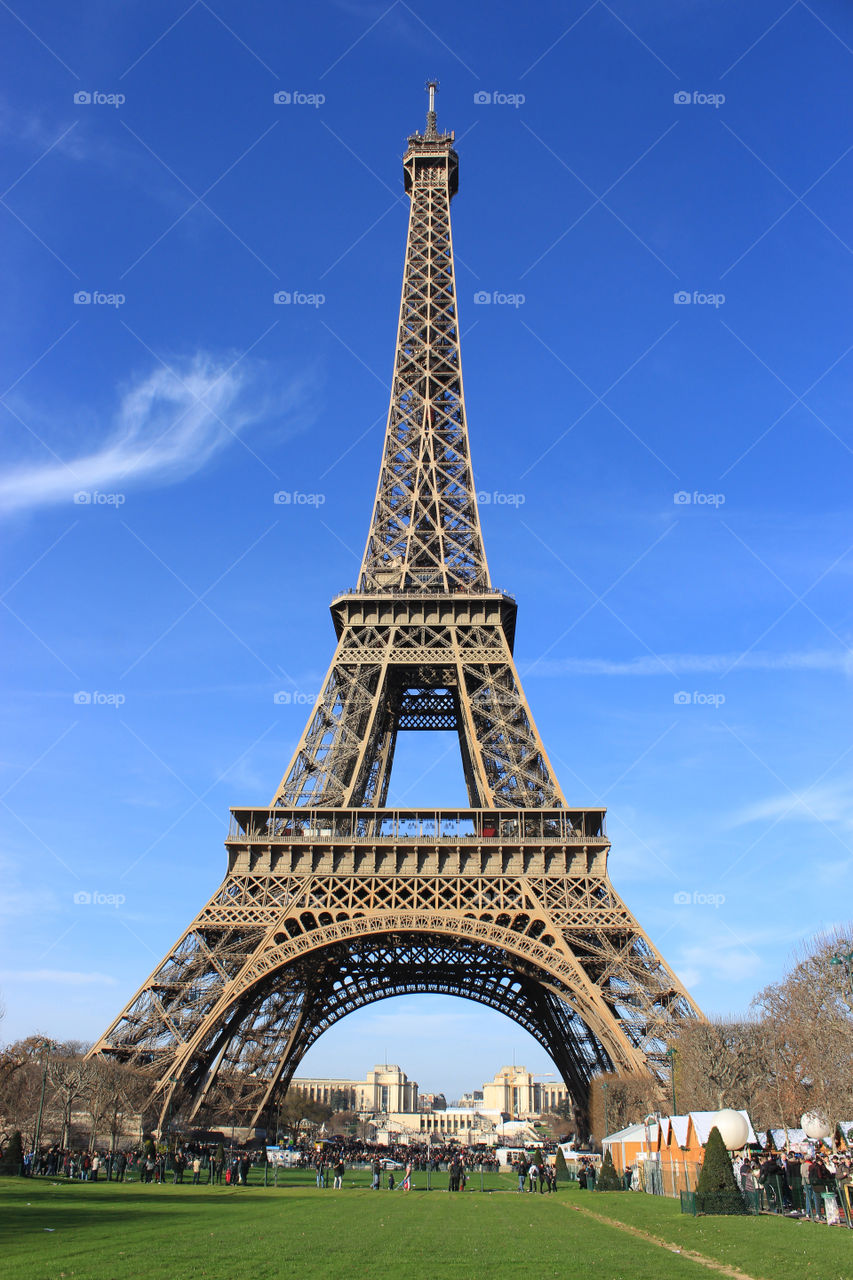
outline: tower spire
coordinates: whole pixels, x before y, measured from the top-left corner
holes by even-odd
[[[429,80],[426,85],[429,95],[429,105],[427,115],[427,122],[425,135],[425,139],[432,141],[437,140],[437,121],[435,107],[435,93],[439,86],[438,80]]]

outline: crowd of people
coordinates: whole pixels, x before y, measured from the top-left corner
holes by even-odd
[[[225,1151],[222,1145],[187,1143],[179,1145],[173,1152],[158,1151],[151,1143],[139,1151],[77,1151],[54,1146],[45,1151],[25,1153],[22,1173],[27,1176],[64,1177],[87,1182],[108,1181],[138,1181],[145,1184],[162,1183],[222,1184],[246,1185],[253,1157],[246,1151]]]
[[[393,1160],[404,1166],[410,1163],[413,1172],[448,1170],[455,1156],[462,1156],[468,1166],[496,1172],[500,1166],[495,1152],[483,1145],[471,1146],[439,1143],[382,1144],[370,1143],[361,1139],[341,1137],[323,1147],[328,1151],[340,1152],[348,1166],[370,1166],[376,1158]],[[318,1155],[315,1144],[304,1142],[294,1148],[293,1168],[315,1168]]]
[[[109,1152],[66,1149],[56,1145],[37,1153],[25,1153],[22,1172],[26,1176],[64,1177],[82,1181],[138,1181],[144,1184],[247,1185],[252,1163],[264,1163],[264,1148],[253,1151],[226,1149],[224,1145],[188,1141],[167,1152],[149,1142],[140,1150]],[[341,1138],[319,1145],[306,1140],[290,1149],[289,1167],[314,1171],[318,1188],[342,1188],[345,1169],[357,1167],[372,1169],[374,1187],[381,1184],[382,1173],[387,1171],[389,1187],[411,1187],[413,1173],[448,1171],[451,1190],[464,1190],[473,1170],[498,1171],[496,1153],[484,1147],[460,1147],[455,1144],[378,1145],[351,1138]]]
[[[514,1162],[513,1167],[518,1179],[518,1192],[548,1194],[556,1192],[557,1188],[555,1167],[543,1159],[541,1163],[537,1163],[536,1156],[530,1162],[523,1156]]]
[[[848,1212],[853,1192],[853,1157],[848,1153],[817,1152],[805,1155],[798,1151],[776,1152],[771,1150],[758,1157],[747,1154],[735,1162],[734,1169],[738,1184],[744,1192],[751,1193],[763,1190],[770,1209],[816,1220],[826,1216],[824,1193],[840,1197]]]

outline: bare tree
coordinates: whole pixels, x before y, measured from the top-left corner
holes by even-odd
[[[662,1092],[660,1084],[655,1077],[638,1072],[628,1074],[606,1073],[593,1078],[590,1085],[590,1124],[591,1136],[596,1143],[600,1143],[602,1137],[642,1120],[646,1115],[661,1108],[662,1102]]]
[[[72,1041],[61,1046],[57,1055],[51,1058],[48,1070],[48,1077],[53,1087],[53,1103],[59,1114],[60,1124],[60,1146],[66,1147],[71,1133],[72,1118],[75,1105],[84,1099],[91,1074],[88,1064],[84,1062],[81,1051],[82,1047]]]
[[[150,1078],[110,1058],[96,1058],[85,1064],[88,1068],[84,1090],[86,1111],[91,1123],[89,1146],[95,1146],[98,1134],[105,1130],[110,1135],[110,1152],[114,1152],[128,1116],[140,1114],[150,1093]]]
[[[718,1018],[705,1021],[692,1020],[681,1024],[673,1040],[675,1080],[678,1108],[681,1113],[696,1110],[716,1110],[726,1107],[746,1110],[752,1115],[764,1109],[772,1058],[767,1045],[764,1029],[759,1020]]]
[[[790,1122],[795,1121],[801,1109],[812,1108],[824,1111],[829,1119],[842,1120],[853,1114],[853,997],[849,973],[842,959],[853,951],[853,926],[819,936],[801,947],[787,976],[779,983],[769,985],[752,1002],[761,1016],[768,1040],[772,1046],[778,1079],[777,1088],[778,1106]]]
[[[0,1133],[5,1141],[15,1129],[20,1130],[30,1146],[34,1142],[37,1119],[41,1104],[41,1092],[46,1046],[54,1047],[44,1035],[36,1034],[6,1046],[0,1053]],[[48,1094],[46,1106],[51,1102]]]

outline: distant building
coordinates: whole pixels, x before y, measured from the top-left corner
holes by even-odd
[[[343,1110],[381,1114],[395,1113],[409,1114],[418,1112],[419,1099],[417,1083],[409,1079],[399,1066],[392,1064],[378,1064],[370,1071],[364,1081],[324,1078],[293,1078],[292,1085],[303,1092],[311,1100]]]
[[[419,1110],[424,1112],[443,1111],[447,1108],[446,1096],[442,1093],[419,1094]]]
[[[569,1100],[568,1090],[563,1083],[538,1080],[525,1066],[505,1066],[479,1090],[471,1090],[449,1108],[444,1093],[419,1094],[418,1086],[396,1064],[377,1064],[363,1081],[335,1078],[294,1078],[292,1084],[311,1100],[334,1108],[388,1118],[388,1123],[405,1124],[404,1118],[418,1114],[426,1118],[419,1124],[406,1124],[412,1132],[451,1135],[498,1128],[502,1122],[525,1121],[552,1111]]]
[[[569,1091],[563,1082],[546,1082],[539,1080],[523,1066],[506,1066],[501,1068],[492,1081],[483,1084],[481,1107],[483,1111],[504,1113],[512,1119],[524,1119],[555,1111],[558,1106],[569,1101]]]

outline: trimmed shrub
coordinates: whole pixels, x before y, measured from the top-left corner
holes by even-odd
[[[736,1183],[730,1157],[718,1129],[715,1125],[711,1130],[705,1149],[705,1154],[696,1189],[696,1206],[699,1213],[719,1215],[746,1214],[747,1207],[743,1196]]]
[[[570,1181],[568,1168],[562,1150],[558,1146],[556,1155],[555,1174],[557,1183],[566,1183]]]
[[[621,1180],[614,1167],[610,1150],[608,1148],[595,1184],[595,1191],[617,1191],[622,1190]]]
[[[8,1176],[21,1176],[23,1167],[23,1160],[22,1139],[20,1131],[15,1130],[11,1136],[0,1159],[0,1174]]]

